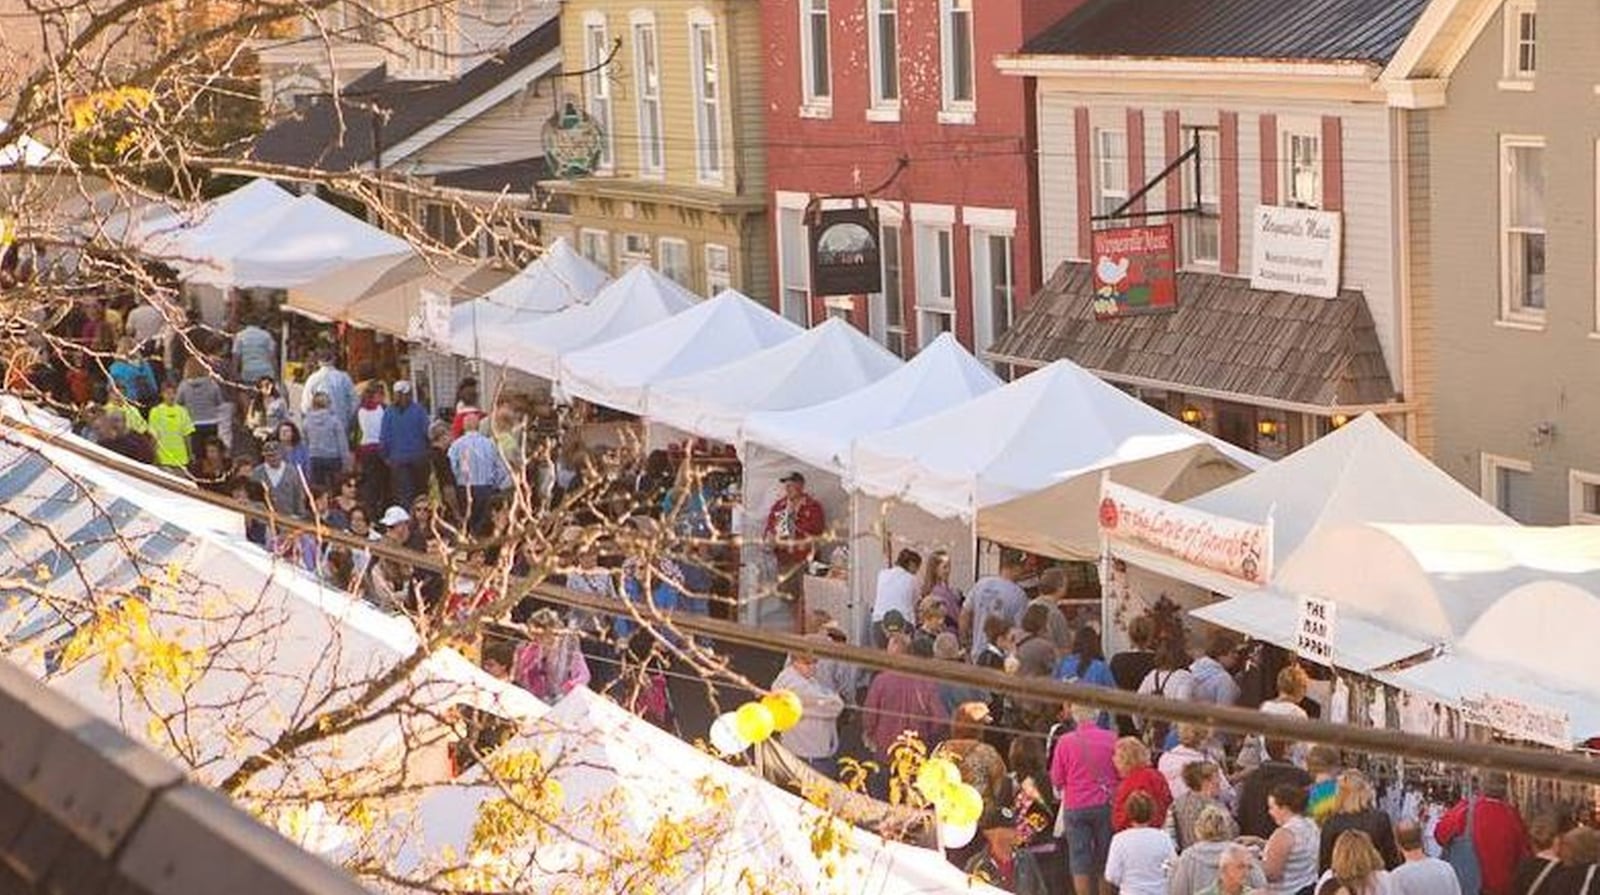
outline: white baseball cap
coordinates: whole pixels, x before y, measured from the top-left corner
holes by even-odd
[[[388,527],[410,522],[411,518],[410,514],[405,510],[398,506],[391,506],[385,512],[379,521],[379,524]]]

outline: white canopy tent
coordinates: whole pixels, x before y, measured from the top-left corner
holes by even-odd
[[[205,241],[201,255],[179,263],[180,272],[195,283],[223,287],[286,289],[308,283],[341,267],[380,256],[409,256],[413,250],[405,240],[383,231],[312,195],[302,195],[263,215],[236,224],[231,231]]]
[[[694,294],[647,265],[639,264],[605,287],[590,302],[522,323],[504,325],[491,332],[479,331],[476,356],[486,363],[501,365],[553,382],[559,377],[561,355],[615,339],[674,316],[694,306],[698,300]]]
[[[734,290],[725,290],[713,298],[683,312],[619,338],[561,357],[561,385],[566,394],[603,406],[636,414],[644,413],[646,390],[654,383],[667,381],[721,366],[797,336],[803,331],[791,322]]]
[[[795,409],[828,401],[869,385],[900,368],[902,361],[845,321],[834,318],[789,340],[735,361],[651,386],[646,396],[646,420],[653,426],[661,424],[692,435],[732,444],[742,442],[741,428],[749,414],[762,411]]]
[[[403,878],[418,879],[464,862],[483,871],[477,888],[513,891],[559,891],[589,887],[596,878],[627,879],[647,870],[653,890],[668,895],[745,891],[829,895],[911,895],[926,892],[996,892],[948,863],[940,854],[886,840],[855,828],[803,800],[713,758],[591,692],[578,689],[554,706],[526,735],[507,744],[489,761],[519,753],[535,756],[561,786],[560,828],[535,835],[536,820],[521,846],[494,852],[472,836],[481,808],[504,797],[504,791],[479,770],[452,785],[426,791],[410,811],[390,811],[391,824],[366,841],[334,850],[330,857],[345,861],[352,851],[371,850],[375,856],[399,856],[394,868]],[[838,848],[817,854],[812,834],[827,824],[839,838]],[[675,843],[665,855],[649,843]],[[346,840],[361,841],[353,830]]]
[[[69,164],[68,160],[49,146],[26,134],[19,134],[14,137],[4,136],[9,128],[9,122],[0,120],[0,142],[6,143],[0,150],[0,170],[15,169],[30,169],[53,165],[64,165]]]
[[[1264,463],[1261,459],[1174,420],[1067,361],[1059,361],[973,400],[901,427],[863,437],[854,443],[847,486],[873,497],[906,502],[937,518],[959,521],[986,539],[1043,554],[1082,560],[1100,555],[1096,516],[1101,476],[1160,495],[1186,489],[1190,494]]]
[[[141,241],[140,248],[155,257],[177,264],[185,261],[198,262],[207,259],[210,245],[243,231],[261,235],[261,231],[253,229],[271,214],[288,206],[296,198],[270,180],[258,178],[241,187],[189,210],[174,211],[169,215],[157,215],[132,230]]]
[[[355,262],[330,272],[317,279],[288,290],[286,308],[311,318],[349,323],[404,338],[412,333],[414,319],[422,313],[429,293],[452,303],[477,295],[503,281],[505,275],[484,263],[471,264],[413,254],[394,256],[386,255]]]
[[[478,356],[478,335],[492,332],[504,326],[514,326],[591,301],[611,280],[608,274],[578,253],[565,238],[561,237],[545,247],[544,251],[518,274],[451,310],[451,350],[466,358]]]

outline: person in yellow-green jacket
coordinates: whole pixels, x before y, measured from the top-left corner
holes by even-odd
[[[161,389],[159,403],[149,411],[147,425],[155,446],[156,465],[174,471],[186,470],[191,461],[190,440],[196,429],[188,410],[176,401],[176,387],[168,381]]]

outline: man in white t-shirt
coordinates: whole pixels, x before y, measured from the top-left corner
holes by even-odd
[[[883,619],[892,611],[898,611],[903,618],[908,619],[915,617],[915,609],[919,594],[919,585],[917,577],[922,561],[921,556],[912,549],[902,549],[898,554],[894,565],[879,572],[872,612],[872,619],[875,639],[880,647],[886,644],[886,636],[882,627]]]
[[[972,643],[971,655],[974,663],[987,647],[985,627],[988,616],[997,615],[1007,620],[1012,628],[1017,627],[1028,602],[1026,592],[1016,583],[1023,570],[1022,557],[1010,551],[1002,553],[998,575],[985,577],[975,582],[968,594],[961,615],[961,631],[969,635]]]
[[[1445,861],[1427,856],[1423,848],[1423,837],[1421,829],[1414,821],[1403,821],[1395,827],[1396,842],[1406,861],[1388,875],[1397,895],[1462,895],[1459,878],[1453,867]]]

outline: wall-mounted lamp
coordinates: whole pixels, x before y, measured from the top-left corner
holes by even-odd
[[[1271,418],[1263,418],[1257,421],[1257,431],[1260,436],[1267,439],[1275,439],[1278,435],[1280,431],[1280,424],[1278,420]]]
[[[1340,413],[1332,415],[1330,420],[1331,426],[1335,429],[1341,428],[1349,422],[1349,416],[1345,414]]]
[[[1192,405],[1189,405],[1182,408],[1179,414],[1179,418],[1185,423],[1191,425],[1197,425],[1204,419],[1204,415],[1201,409]]]

